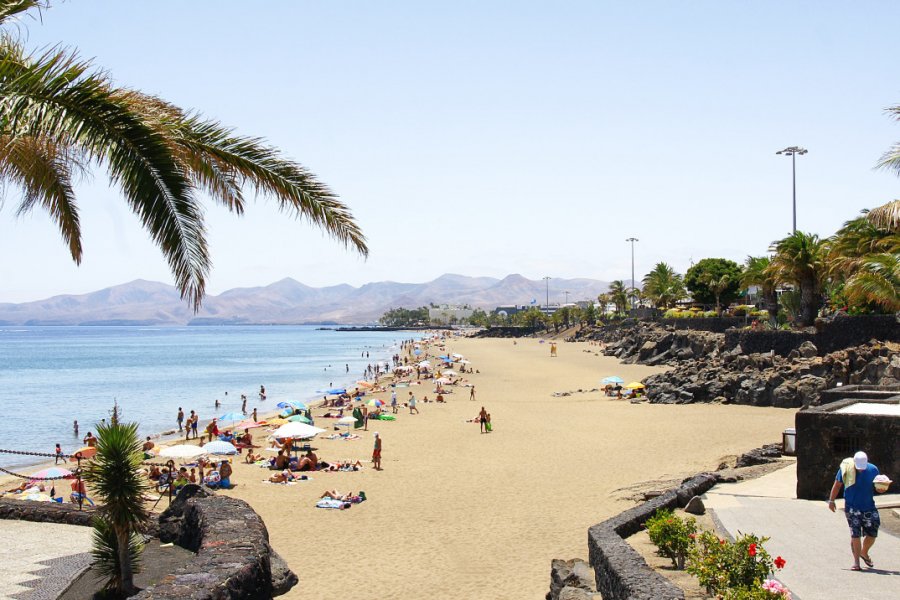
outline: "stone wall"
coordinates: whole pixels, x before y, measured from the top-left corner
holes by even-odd
[[[76,504],[62,504],[54,502],[43,502],[20,500],[5,497],[0,499],[0,519],[29,521],[86,526],[90,526],[92,517],[96,512],[86,506],[81,512]]]
[[[717,333],[723,333],[727,330],[738,327],[743,327],[749,324],[753,319],[748,320],[743,317],[708,317],[704,318],[699,317],[695,318],[665,318],[659,319],[659,323],[666,326],[671,326],[678,330],[686,330],[705,331]]]
[[[694,495],[701,495],[717,483],[717,475],[709,473],[702,473],[683,482],[679,488],[674,489],[588,529],[589,560],[595,574],[597,590],[601,593],[604,600],[684,600],[683,592],[649,567],[643,559],[624,539],[639,531],[644,523],[660,508],[684,507]]]
[[[880,415],[842,414],[833,412],[860,400],[856,398],[847,398],[821,406],[798,411],[795,416],[797,452],[797,498],[811,500],[826,500],[841,461],[859,450],[865,451],[872,463],[895,480],[889,491],[900,492],[900,482],[897,476],[900,471],[900,417]],[[865,402],[891,404],[896,405],[898,401],[897,396],[893,400],[865,399]]]
[[[150,534],[158,533],[162,543],[173,542],[197,554],[187,565],[157,585],[143,590],[134,597],[141,600],[160,599],[222,600],[260,600],[283,594],[297,584],[298,578],[269,546],[267,530],[261,518],[243,501],[211,493],[195,485],[187,485],[169,507],[160,516],[159,524],[151,523]],[[0,498],[0,519],[10,519],[89,526],[95,511],[86,509],[79,512],[77,505],[29,501]]]
[[[812,342],[818,349],[821,355],[868,342],[874,340],[900,342],[900,322],[895,315],[863,315],[854,317],[840,316],[826,320],[817,321],[816,330],[800,331],[770,330],[733,330],[725,333],[725,349],[730,350],[739,345],[743,353],[749,354],[773,351],[780,356],[786,356],[806,341]]]

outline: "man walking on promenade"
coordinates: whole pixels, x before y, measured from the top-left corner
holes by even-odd
[[[876,539],[880,523],[880,517],[874,502],[873,494],[875,477],[880,474],[878,468],[869,462],[865,452],[859,451],[853,457],[842,460],[829,496],[828,507],[833,513],[835,509],[835,499],[844,486],[845,515],[850,528],[853,563],[851,570],[860,571],[860,559],[870,568],[875,565],[868,554]]]

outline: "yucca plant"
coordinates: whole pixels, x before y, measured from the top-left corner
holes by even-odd
[[[142,444],[138,435],[136,423],[122,423],[116,418],[111,424],[102,423],[97,426],[96,454],[86,470],[84,479],[90,484],[97,503],[100,507],[94,525],[94,546],[93,553],[96,563],[103,573],[111,576],[106,587],[119,596],[127,596],[135,591],[133,576],[139,564],[141,545],[136,536],[150,516],[144,500],[150,488],[145,478],[140,475],[139,470],[143,457]]]

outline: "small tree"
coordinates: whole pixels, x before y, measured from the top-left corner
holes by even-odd
[[[145,505],[145,497],[149,489],[147,482],[138,472],[143,458],[142,445],[137,432],[138,425],[134,423],[120,423],[120,411],[116,410],[115,417],[110,424],[102,423],[97,426],[97,452],[85,472],[85,480],[90,484],[101,507],[94,521],[94,546],[92,553],[101,573],[109,578],[106,587],[118,597],[132,595],[136,590],[132,577],[139,569],[139,563],[142,546],[138,533],[149,517],[149,512]]]
[[[685,287],[690,291],[694,301],[705,304],[719,303],[727,305],[738,297],[742,272],[741,267],[733,261],[722,258],[706,258],[691,266],[687,271],[684,278]],[[729,279],[728,286],[720,292],[717,301],[716,294],[710,286],[710,281],[720,281],[722,277],[727,275]]]

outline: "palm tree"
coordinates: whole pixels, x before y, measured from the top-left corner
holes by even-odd
[[[825,243],[816,235],[798,231],[773,243],[769,251],[775,252],[768,269],[769,274],[779,282],[792,284],[799,288],[800,296],[800,306],[799,325],[804,326],[812,324],[822,303],[822,288],[826,275],[825,252]]]
[[[585,325],[592,326],[595,324],[597,317],[597,310],[593,302],[587,302],[583,308],[579,311],[580,323],[583,328]]]
[[[56,47],[41,54],[28,54],[8,31],[0,39],[0,182],[21,189],[20,215],[41,205],[56,223],[76,265],[82,261],[81,227],[73,182],[91,166],[102,166],[166,258],[182,296],[198,311],[205,292],[206,279],[211,267],[200,193],[204,193],[240,216],[245,208],[244,188],[275,198],[285,212],[304,218],[364,256],[369,252],[364,237],[345,204],[303,167],[285,158],[258,138],[240,136],[218,123],[183,111],[164,101],[133,90],[115,87],[108,76],[74,53]],[[0,0],[0,25],[7,24],[27,10],[46,5],[38,0]]]
[[[715,297],[716,313],[721,316],[721,295],[728,289],[732,282],[731,277],[727,274],[717,277],[714,275],[710,274],[705,280],[706,284]]]
[[[628,302],[628,291],[622,280],[615,280],[610,283],[609,298],[616,306],[616,312],[620,314],[625,312]]]
[[[138,532],[150,516],[144,500],[149,486],[138,471],[143,458],[142,445],[137,433],[137,423],[121,424],[116,413],[109,424],[102,423],[97,426],[97,451],[85,474],[85,479],[92,487],[94,496],[99,500],[100,508],[94,524],[94,546],[93,555],[103,574],[109,577],[107,586],[121,597],[133,594],[135,590],[133,576],[138,570],[140,553],[142,549]]]
[[[869,213],[867,218],[876,226],[896,233],[900,232],[900,198],[874,209]],[[900,142],[892,146],[879,160],[877,167],[891,170],[900,175]],[[900,105],[888,108],[887,112],[900,122]]]
[[[748,256],[745,262],[741,285],[747,287],[754,285],[759,286],[761,291],[765,308],[769,316],[770,323],[774,326],[777,321],[778,304],[777,287],[777,281],[768,269],[772,260],[767,256],[759,257]]]
[[[650,299],[657,308],[665,309],[671,306],[686,296],[683,278],[668,264],[660,262],[643,279],[643,294]]]
[[[876,226],[864,210],[864,215],[847,222],[828,242],[828,263],[829,273],[834,279],[845,283],[844,293],[848,301],[854,304],[876,306],[888,312],[898,311],[898,278],[897,266],[900,261],[900,236],[889,228]]]

